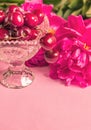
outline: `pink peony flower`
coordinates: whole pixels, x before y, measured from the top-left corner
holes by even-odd
[[[65,25],[64,26],[60,26],[60,31],[61,29],[59,36],[58,36],[60,40],[59,41],[58,46],[60,49],[60,55],[58,61],[55,63],[50,65],[50,76],[53,78],[57,78],[65,81],[67,85],[74,84],[78,85],[82,87],[87,87],[85,86],[91,85],[91,79],[90,81],[91,73],[91,19],[85,20],[83,20],[82,16],[76,16],[70,15]]]
[[[51,4],[52,5],[43,4],[43,1],[41,0],[30,0],[32,1],[26,0],[25,3],[24,3],[21,5],[24,10],[27,11],[31,11],[35,9],[39,9],[43,11],[45,14],[49,14],[52,10],[53,9],[53,5]]]

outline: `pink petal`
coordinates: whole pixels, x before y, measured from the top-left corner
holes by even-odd
[[[68,27],[73,29],[82,34],[83,34],[86,28],[82,17],[81,15],[77,16],[71,15],[68,17]]]
[[[43,11],[46,15],[50,14],[53,8],[53,5],[50,5],[44,4],[38,1],[36,2],[37,1],[35,0],[35,2],[33,1],[28,1],[22,4],[21,6],[24,10],[31,11],[35,9],[39,9]]]
[[[78,58],[77,65],[78,66],[81,68],[85,67],[87,65],[88,61],[88,59],[86,53],[82,52],[81,53]]]
[[[78,54],[74,54],[75,55],[74,58],[72,57],[73,59],[69,59],[69,68],[70,68],[70,70],[74,71],[74,72],[81,72],[83,69],[88,64],[88,58],[87,55],[84,52],[81,52],[81,53],[79,51],[75,51],[75,53],[78,53]],[[78,54],[80,53],[80,55],[78,56]],[[79,53],[78,52],[79,52]],[[77,57],[76,56],[77,56]]]
[[[26,61],[25,64],[26,66],[30,67],[41,66],[45,66],[49,64],[45,61],[44,56],[44,50],[42,49],[40,49],[36,55],[32,58]]]
[[[78,38],[82,37],[82,34],[78,32],[76,32],[78,31],[71,28],[61,26],[60,29],[60,33],[59,38],[69,37],[70,38]]]
[[[58,78],[62,79],[66,79],[69,78],[70,72],[71,71],[67,68],[62,68],[62,70],[59,69],[57,72],[58,74]]]
[[[91,63],[89,63],[86,67],[85,72],[84,72],[86,76],[87,81],[91,84]]]
[[[31,0],[31,2],[38,3],[43,3],[43,0]],[[25,2],[30,2],[30,0],[25,0]]]
[[[57,64],[51,64],[50,67],[50,72],[49,76],[53,79],[58,79],[58,76],[57,71],[58,67]]]
[[[52,4],[48,5],[46,4],[42,4],[43,8],[42,7],[43,12],[47,15],[51,13],[53,9],[53,5]]]
[[[67,65],[69,65],[69,69],[72,71],[77,73],[82,71],[82,69],[78,66],[75,64],[73,60],[69,60],[69,64]]]
[[[53,13],[51,13],[48,17],[51,27],[52,27],[56,30],[66,22],[62,17],[60,17]]]
[[[83,44],[87,44],[86,45],[91,47],[91,28],[87,28],[89,29],[86,29],[85,33],[83,35],[81,40],[85,43]]]
[[[63,38],[60,42],[60,48],[64,51],[70,50],[72,46],[73,42],[72,40],[67,38],[66,36],[65,38]]]
[[[75,79],[76,81],[74,82],[82,88],[84,88],[88,86],[88,82],[84,79],[84,77],[82,73],[77,73],[75,77]]]
[[[74,50],[71,56],[73,60],[74,58],[74,60],[78,58],[81,53],[81,51],[78,47],[75,51]]]

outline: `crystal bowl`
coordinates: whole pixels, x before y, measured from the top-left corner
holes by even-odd
[[[7,70],[2,70],[2,72],[0,72],[0,83],[4,86],[8,88],[18,89],[19,88],[23,88],[30,85],[32,82],[34,78],[34,77],[30,69],[31,68],[28,68],[24,65],[25,61],[31,58],[37,53],[41,46],[40,45],[40,39],[50,30],[50,26],[49,21],[47,17],[48,16],[45,16],[43,21],[40,25],[36,26],[36,28],[38,32],[38,36],[33,40],[22,40],[21,38],[13,37],[14,39],[10,38],[13,40],[7,39],[9,40],[0,40],[0,61],[3,62],[7,63],[9,66]]]
[[[29,41],[25,40],[24,41],[22,40],[10,40],[12,41],[4,40],[0,41],[0,61],[9,64],[9,66],[7,70],[3,70],[0,74],[0,83],[4,86],[8,88],[18,89],[19,88],[23,88],[30,85],[32,82],[34,78],[33,74],[32,74],[31,70],[24,65],[24,62],[30,58],[31,58],[36,54],[40,47],[40,45],[38,39],[36,40]]]

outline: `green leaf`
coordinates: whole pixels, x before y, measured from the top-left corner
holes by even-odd
[[[70,3],[68,7],[74,10],[76,9],[80,9],[78,8],[82,7],[83,3],[83,0],[70,0]]]
[[[19,3],[19,4],[24,2],[26,0],[0,0],[0,3],[5,3],[3,2],[10,3]]]
[[[49,4],[53,4],[54,6],[58,4],[58,2],[59,4],[61,0],[43,0],[44,3]]]
[[[72,13],[70,14],[74,15],[78,15],[82,13],[82,8],[72,11]]]
[[[86,17],[91,17],[91,6],[90,6],[86,13]]]
[[[63,16],[66,20],[68,17],[72,12],[72,11],[73,10],[69,9],[67,10],[66,10]]]

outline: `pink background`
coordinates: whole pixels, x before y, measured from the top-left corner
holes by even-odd
[[[59,80],[55,81],[49,78],[48,75],[48,71],[49,71],[47,67],[42,67],[44,68],[33,68],[33,71],[35,75],[35,79],[32,85],[23,89],[15,90],[5,88],[0,85],[0,130],[91,130],[91,87],[88,87],[84,89],[79,88],[70,86],[71,87],[65,87]]]

